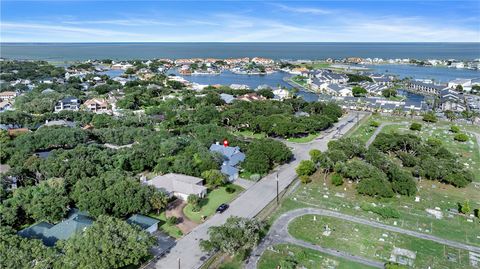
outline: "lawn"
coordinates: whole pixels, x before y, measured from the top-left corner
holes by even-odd
[[[315,63],[303,64],[300,66],[308,67],[306,68],[311,67],[313,69],[318,69],[327,68],[331,66],[331,63],[325,62],[313,62]]]
[[[267,249],[260,258],[257,268],[262,269],[266,269],[281,268],[319,268],[354,269],[362,269],[371,268],[371,267],[345,260],[325,254],[321,253],[317,251],[305,248],[290,244],[281,244],[273,246],[273,249]]]
[[[253,133],[255,132],[244,130],[246,131],[239,131],[233,132],[233,134],[238,136],[242,136],[246,138],[254,138],[258,139],[265,138],[267,137],[265,133]]]
[[[410,260],[414,268],[426,268],[430,266],[433,268],[470,268],[468,251],[448,247],[438,243],[376,228],[365,225],[329,217],[325,217],[316,215],[304,215],[293,220],[289,225],[289,232],[294,237],[308,242],[326,247],[344,251],[352,254],[382,261],[388,261],[391,257],[394,248],[398,248],[411,251],[416,254],[415,258]],[[324,232],[330,230],[330,234]]]
[[[183,236],[183,234],[181,230],[177,227],[174,225],[167,224],[165,212],[161,212],[160,214],[152,213],[148,214],[148,216],[157,219],[161,221],[158,225],[158,226],[162,231],[173,237],[177,239]]]
[[[297,143],[305,143],[310,142],[317,138],[319,135],[319,133],[315,133],[302,137],[300,137],[288,138],[287,141]]]
[[[305,77],[299,76],[293,76],[291,79],[291,81],[305,88],[308,88],[307,79]]]
[[[219,205],[223,203],[228,203],[236,198],[244,189],[238,185],[228,184],[235,189],[235,193],[229,193],[225,190],[227,186],[223,186],[213,190],[209,192],[205,198],[200,201],[201,209],[199,212],[192,212],[192,205],[187,205],[183,210],[184,214],[191,220],[198,223],[202,223],[202,216],[208,217],[214,214]]]
[[[447,210],[457,207],[457,203],[462,203],[466,200],[470,201],[471,208],[480,208],[480,192],[475,187],[458,188],[435,181],[423,180],[418,183],[417,203],[415,197],[401,196],[388,199],[378,199],[372,197],[357,195],[354,183],[347,183],[339,187],[331,185],[328,177],[324,185],[323,180],[323,174],[318,172],[312,176],[313,181],[307,185],[302,185],[283,202],[281,208],[275,214],[269,222],[282,213],[296,208],[307,207],[323,208],[361,217],[394,226],[434,235],[439,237],[472,245],[480,246],[480,223],[478,219],[472,222],[467,221],[465,216],[451,213]],[[378,206],[386,206],[396,209],[400,214],[400,219],[384,219],[373,213],[364,211],[359,207],[363,203],[374,204]],[[437,219],[425,210],[437,208],[443,213],[443,219]]]

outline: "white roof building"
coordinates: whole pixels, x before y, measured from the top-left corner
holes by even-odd
[[[183,200],[187,200],[188,196],[192,194],[196,195],[202,198],[207,194],[207,188],[203,184],[203,179],[195,177],[182,174],[168,173],[168,174],[157,176],[152,179],[145,182],[145,184],[153,186],[158,189],[163,191],[169,195],[174,196]]]

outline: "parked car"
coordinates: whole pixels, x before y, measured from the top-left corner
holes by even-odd
[[[228,209],[229,205],[227,204],[221,204],[216,210],[217,213],[222,213],[226,210]]]

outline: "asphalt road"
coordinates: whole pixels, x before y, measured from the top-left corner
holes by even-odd
[[[284,164],[249,188],[230,204],[230,208],[222,214],[215,215],[180,239],[165,256],[148,264],[145,268],[165,268],[169,269],[176,268],[199,268],[204,262],[208,258],[208,254],[202,251],[199,246],[199,239],[208,239],[208,228],[214,226],[218,226],[224,223],[229,216],[236,216],[252,218],[258,214],[265,206],[275,199],[276,193],[276,175],[278,171],[279,187],[279,192],[285,189],[296,177],[295,169],[300,160],[309,159],[309,151],[312,149],[326,150],[328,141],[341,136],[354,126],[357,118],[357,113],[351,113],[341,119],[326,132],[322,132],[323,136],[309,143],[286,143],[292,150],[294,156],[294,160],[288,164]],[[358,120],[360,120],[367,114],[363,113],[359,113]]]
[[[267,236],[252,253],[246,267],[248,269],[256,269],[258,261],[261,255],[266,249],[269,246],[281,243],[290,243],[315,250],[337,257],[379,268],[384,268],[383,262],[380,262],[349,254],[345,252],[326,248],[297,239],[293,238],[288,232],[288,226],[291,221],[300,216],[311,214],[332,217],[365,225],[390,231],[408,235],[418,238],[432,241],[449,246],[474,252],[480,253],[480,247],[473,246],[417,232],[400,228],[395,226],[391,226],[361,218],[329,210],[309,208],[303,208],[287,212],[279,217],[272,226]]]

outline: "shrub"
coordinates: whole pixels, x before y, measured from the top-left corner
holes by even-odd
[[[250,176],[250,180],[255,181],[257,181],[261,179],[261,175],[259,174],[254,174]]]
[[[338,174],[333,174],[331,177],[331,183],[336,186],[339,186],[343,185],[344,181],[342,176]]]
[[[300,181],[304,184],[308,184],[307,183],[311,182],[311,181],[310,177],[306,175],[303,175],[299,177]]]
[[[376,127],[375,128],[380,126],[380,123],[376,121],[370,121],[369,125],[372,127]]]
[[[178,218],[175,216],[169,216],[171,217],[167,217],[166,221],[168,225],[174,225],[178,223]]]
[[[227,186],[225,189],[227,193],[231,193],[230,194],[235,192],[237,190],[235,188],[231,186]]]
[[[302,160],[296,169],[296,173],[300,176],[304,176],[304,175],[308,176],[313,174],[316,170],[315,164],[312,161],[308,160]]]
[[[450,127],[450,131],[454,133],[459,133],[460,132],[460,128],[457,126],[453,125]]]
[[[371,204],[366,203],[362,203],[361,205],[361,209],[365,211],[371,212],[379,215],[384,218],[398,218],[400,217],[400,213],[395,209],[391,207],[383,207],[375,206]]]
[[[468,141],[469,137],[465,134],[463,133],[460,133],[456,134],[454,138],[455,140],[460,142],[464,142]]]
[[[420,123],[415,123],[415,122],[410,125],[410,130],[419,131],[421,130],[422,126]]]
[[[424,114],[423,119],[423,121],[428,122],[434,123],[438,120],[436,116],[433,112],[429,112],[429,113]]]

